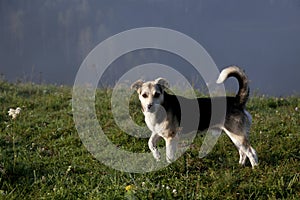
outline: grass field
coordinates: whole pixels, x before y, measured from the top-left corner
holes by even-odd
[[[251,143],[257,151],[259,158],[259,166],[253,170],[248,162],[244,168],[238,165],[238,153],[227,136],[222,135],[217,144],[209,155],[203,159],[197,158],[203,137],[197,136],[189,150],[175,162],[162,170],[143,174],[136,174],[117,171],[104,165],[92,156],[82,143],[75,128],[72,115],[72,88],[63,86],[24,84],[11,84],[5,81],[0,81],[0,199],[300,199],[300,97],[294,97],[280,98],[255,96],[249,101],[248,108],[253,117],[253,125],[251,131]],[[108,137],[117,145],[129,151],[142,152],[149,152],[147,145],[147,140],[134,138],[119,130],[113,119],[110,109],[110,103],[111,89],[97,91],[96,99],[96,108],[99,121]],[[137,98],[133,98],[131,105],[132,110],[131,114],[138,123],[142,123],[143,119]],[[20,107],[22,112],[14,119],[8,116],[8,109]]]

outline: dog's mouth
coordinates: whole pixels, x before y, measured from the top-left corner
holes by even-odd
[[[147,106],[143,107],[143,113],[155,113],[161,116],[161,117],[166,115],[166,111],[165,111],[164,107],[163,107],[159,104],[154,104],[150,106]]]
[[[148,112],[152,113],[156,111],[155,106],[151,104],[152,105],[148,105],[144,107],[144,112]]]

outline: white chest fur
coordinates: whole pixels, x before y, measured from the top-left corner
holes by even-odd
[[[145,119],[145,121],[149,129],[154,133],[159,134],[157,135],[162,135],[166,127],[164,122],[165,116],[160,113],[156,112],[152,113],[150,112],[146,112],[144,113]]]

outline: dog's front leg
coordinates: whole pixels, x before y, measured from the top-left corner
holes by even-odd
[[[158,161],[160,160],[160,154],[157,148],[157,143],[158,141],[161,137],[155,133],[153,132],[148,142],[149,149],[150,149],[155,159]]]
[[[176,137],[168,137],[170,138],[165,138],[166,144],[166,159],[168,163],[172,163],[175,159],[175,155],[177,150],[178,140],[178,138]]]

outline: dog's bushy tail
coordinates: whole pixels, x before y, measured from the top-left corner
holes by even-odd
[[[249,96],[249,92],[248,79],[246,75],[242,69],[237,66],[230,66],[222,70],[217,81],[218,84],[223,83],[227,78],[231,77],[235,77],[238,81],[239,85],[239,89],[237,94],[236,95],[236,101],[237,105],[244,107],[247,101]]]

